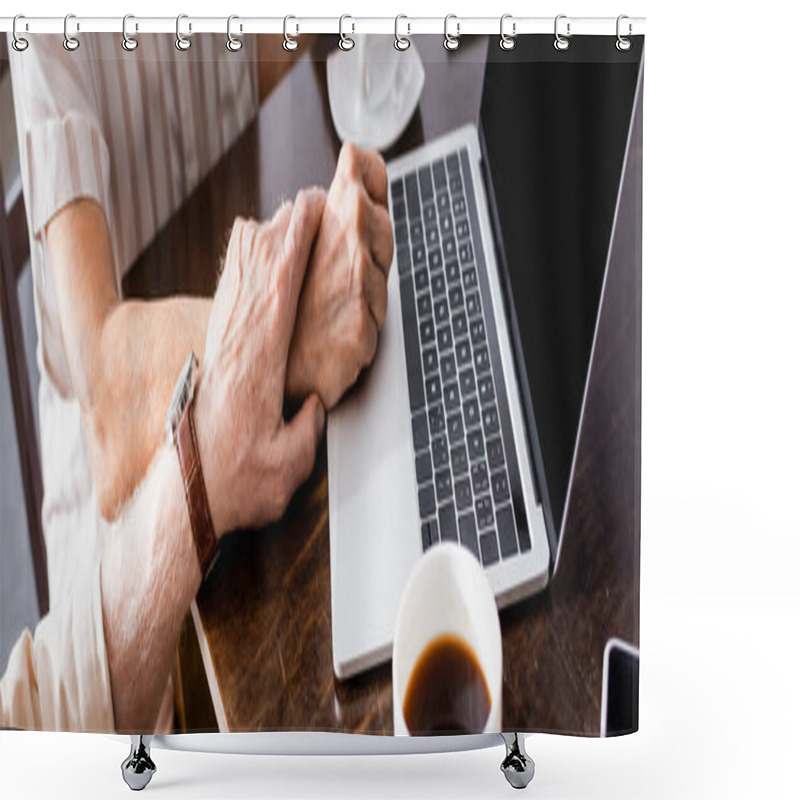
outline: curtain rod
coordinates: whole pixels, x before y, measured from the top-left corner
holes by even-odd
[[[306,33],[348,34],[370,33],[393,35],[396,31],[405,36],[419,34],[445,34],[445,18],[408,16],[392,17],[358,17],[347,15],[340,21],[340,17],[308,17],[290,15],[286,17],[237,17],[231,29],[238,35],[263,33],[282,34],[286,31],[293,36]],[[617,35],[617,17],[571,17],[559,14],[558,29],[565,33],[569,24],[569,35]],[[501,17],[461,17],[450,15],[446,29],[454,35],[500,34]],[[70,35],[100,32],[122,32],[123,17],[85,17],[70,14],[68,25]],[[504,30],[515,35],[532,34],[554,34],[555,17],[520,17],[505,15]],[[176,17],[143,17],[129,16],[126,25],[127,34],[176,33]],[[180,30],[184,36],[200,33],[228,33],[228,18],[181,15]],[[64,33],[65,17],[19,17],[17,25],[17,34]],[[627,36],[645,34],[645,17],[626,17],[621,34]],[[0,32],[12,32],[14,17],[0,17]]]

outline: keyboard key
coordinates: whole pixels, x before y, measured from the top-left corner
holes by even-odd
[[[490,530],[480,536],[480,543],[481,561],[484,566],[489,566],[497,562],[499,558],[496,536],[494,531]]]
[[[474,460],[483,456],[484,454],[484,444],[481,430],[478,428],[468,432],[467,437],[467,443],[469,455],[471,460]]]
[[[465,336],[467,332],[467,318],[465,312],[462,311],[453,316],[452,323],[453,334],[455,338],[459,338]]]
[[[442,272],[433,273],[431,280],[431,287],[434,298],[439,297],[444,295],[446,291],[446,287],[445,278]]]
[[[467,241],[459,244],[459,259],[462,265],[472,263],[474,260],[473,248],[471,242]],[[474,288],[474,284],[470,286],[466,284],[466,277],[465,279],[465,284],[466,288]],[[458,226],[463,223],[457,223],[456,227],[458,231]]]
[[[444,161],[441,158],[432,164],[434,186],[438,189],[447,187],[447,175]]]
[[[448,382],[456,377],[456,373],[455,355],[450,354],[446,354],[441,357],[440,366],[443,381]]]
[[[435,205],[431,202],[427,202],[423,208],[423,221],[426,226],[435,223],[436,217],[436,210]]]
[[[453,230],[453,220],[451,214],[447,211],[441,212],[440,208],[440,226],[443,237],[451,234]]]
[[[468,460],[466,448],[464,444],[459,444],[451,448],[450,457],[452,471],[454,476],[460,476],[468,471]]]
[[[454,381],[444,386],[443,394],[446,411],[450,412],[460,407],[460,400],[458,384]]]
[[[449,468],[445,468],[436,472],[435,478],[436,496],[438,502],[442,503],[451,497],[453,493],[451,474]]]
[[[436,248],[431,249],[428,256],[428,263],[430,271],[434,272],[441,269],[443,261],[441,251],[437,246]]]
[[[430,406],[442,399],[442,392],[441,383],[438,375],[432,375],[425,380],[427,402]]]
[[[446,324],[445,326],[438,329],[437,334],[438,345],[440,351],[444,351],[452,349],[453,344],[452,337],[452,333],[449,324]]]
[[[403,319],[404,342],[409,388],[409,396],[411,411],[415,410],[424,404],[424,388],[420,357],[420,349],[414,299],[414,289],[410,275],[400,279],[401,306]]]
[[[466,300],[466,308],[468,316],[473,317],[481,313],[481,308],[480,295],[476,290],[467,295]]]
[[[457,261],[448,261],[445,267],[445,272],[448,284],[457,283],[460,279],[460,269]]]
[[[473,397],[467,400],[463,404],[463,408],[465,424],[468,429],[480,424],[480,412],[478,403],[476,398]]]
[[[517,553],[518,549],[516,531],[512,509],[510,504],[496,510],[497,528],[501,555],[504,559]]]
[[[498,413],[496,405],[493,403],[483,409],[483,423],[484,431],[487,437],[493,436],[495,434],[499,433],[500,426]]]
[[[446,157],[446,163],[448,172],[451,176],[460,174],[460,167],[459,158],[457,153],[452,153]]]
[[[441,541],[453,541],[458,542],[458,535],[455,511],[453,503],[451,502],[439,507],[439,525]]]
[[[439,403],[429,408],[428,413],[428,421],[431,435],[434,436],[444,432],[445,428],[445,420],[442,405]]]
[[[451,309],[461,308],[464,303],[464,297],[462,288],[457,285],[450,288],[448,295]]]
[[[423,448],[427,448],[429,442],[427,418],[425,412],[423,411],[412,415],[412,424],[414,447],[416,451],[422,450]]]
[[[456,358],[458,366],[461,367],[471,363],[471,349],[469,340],[463,339],[456,344]],[[479,386],[480,388],[480,381]]]
[[[487,467],[485,462],[481,460],[473,464],[470,471],[472,480],[474,494],[478,495],[489,491],[489,480]]]
[[[410,251],[407,245],[400,245],[397,250],[397,261],[399,274],[402,276],[410,273],[412,264]]]
[[[420,338],[423,346],[430,344],[435,340],[435,329],[433,321],[431,318],[421,320],[419,328],[420,332]]]
[[[425,239],[426,245],[430,248],[437,246],[439,242],[439,233],[438,228],[435,223],[425,228]]]
[[[438,371],[438,359],[437,352],[434,345],[423,350],[422,357],[423,368],[425,375],[429,375],[437,371]]]
[[[397,178],[391,182],[391,192],[392,200],[395,201],[403,198],[403,182],[401,178]]]
[[[417,179],[415,174],[410,174],[405,177],[405,191],[409,217],[414,218],[420,216],[420,208]]]
[[[491,498],[487,495],[476,499],[475,504],[475,508],[478,526],[481,530],[492,526],[494,521]]]
[[[464,287],[466,291],[469,291],[477,288],[477,273],[475,267],[469,267],[463,271],[463,277]]]
[[[421,485],[431,480],[433,474],[432,469],[431,457],[429,452],[426,450],[416,455],[416,475],[418,485]]]
[[[463,184],[460,176],[454,176],[450,178],[450,190],[453,195],[463,193]]]
[[[408,246],[408,226],[407,221],[403,219],[399,220],[395,216],[395,224],[394,228],[395,236],[395,244],[398,246]]]
[[[480,555],[477,537],[474,515],[471,510],[459,517],[459,533],[461,545],[465,547],[472,552],[475,557],[480,560]]]
[[[449,318],[449,309],[446,296],[436,300],[434,304],[434,317],[437,325],[443,325]]]
[[[485,347],[479,347],[475,349],[475,365],[476,369],[479,374],[485,372],[490,369],[488,349]]]
[[[421,319],[430,316],[432,312],[432,302],[430,293],[426,291],[419,295],[417,299],[417,307],[418,317]]]
[[[448,417],[447,422],[447,430],[451,446],[463,441],[464,436],[464,431],[462,418],[460,411]]]
[[[492,494],[495,504],[498,505],[510,498],[507,477],[504,469],[503,470],[492,474],[491,478],[492,490]]]
[[[435,518],[431,518],[433,519],[428,520],[430,540],[432,545],[439,542],[439,531],[438,520]]]
[[[474,370],[470,367],[468,367],[460,373],[459,378],[461,394],[466,397],[475,393],[476,389],[476,384]]]
[[[412,246],[422,246],[424,242],[424,228],[420,219],[415,219],[410,222],[409,230]]]
[[[398,200],[393,200],[392,208],[393,214],[393,219],[397,222],[406,222],[406,207],[403,197]]]
[[[456,235],[458,239],[465,239],[469,237],[469,225],[468,220],[465,218],[456,222]]]
[[[437,194],[436,202],[438,211],[439,211],[440,215],[448,212],[450,207],[450,202],[449,195],[445,193],[440,193],[442,194]]]
[[[430,528],[430,524],[427,522],[421,522],[421,533],[423,552],[430,548],[431,544]]]
[[[455,493],[456,507],[460,512],[472,505],[472,496],[469,478],[467,477],[456,482],[454,487]]]
[[[478,380],[478,394],[482,404],[484,404],[494,400],[495,394],[491,374],[482,375]]]
[[[443,239],[442,246],[445,260],[451,259],[456,256],[456,242],[455,238],[451,236],[448,236]]]
[[[419,171],[419,182],[420,194],[423,201],[431,200],[433,196],[433,185],[431,171],[429,166],[425,164]]]
[[[465,200],[463,196],[454,197],[452,206],[453,208],[453,213],[457,216],[462,216],[466,214],[466,205]]]
[[[414,282],[417,293],[425,291],[428,288],[430,280],[428,271],[423,268],[421,269],[417,269],[414,274]]]
[[[470,322],[470,333],[473,345],[477,347],[480,344],[484,343],[486,339],[484,321],[482,317],[478,317]]]
[[[428,483],[419,489],[418,495],[420,514],[423,517],[428,516],[434,513],[436,509],[434,489],[432,484]]]
[[[487,456],[490,468],[495,469],[503,465],[504,461],[502,440],[498,437],[488,440],[487,441]]]
[[[448,464],[448,450],[446,437],[444,435],[434,436],[431,445],[431,451],[433,455],[433,465],[436,470]]]

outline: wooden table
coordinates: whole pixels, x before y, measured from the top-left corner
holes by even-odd
[[[608,637],[619,636],[638,645],[639,515],[639,461],[639,321],[634,311],[640,288],[635,267],[612,264],[604,300],[559,569],[548,590],[501,613],[504,657],[504,729],[599,733],[603,648]],[[283,521],[266,530],[244,532],[225,539],[217,565],[198,595],[193,614],[217,722],[221,731],[308,729],[393,733],[390,664],[345,682],[336,681],[332,666],[327,461],[323,446],[311,480],[297,493]],[[328,185],[333,174],[339,146],[328,107],[324,60],[318,47],[316,59],[305,56],[266,101],[259,116],[158,237],[125,281],[127,294],[150,297],[175,293],[212,294],[229,227],[237,214],[269,217],[281,200],[310,184]],[[419,109],[394,152],[400,152],[478,117],[486,42],[473,40],[451,56],[445,53],[439,37],[418,37],[426,64],[426,83]]]

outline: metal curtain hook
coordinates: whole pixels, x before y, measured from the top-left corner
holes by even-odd
[[[134,19],[134,15],[130,14],[126,14],[123,18],[122,27],[122,40],[121,45],[123,49],[129,52],[135,50],[138,46],[138,39],[131,37],[127,34],[127,23],[129,19]],[[138,23],[135,28],[138,30]]]
[[[19,20],[26,19],[24,15],[19,14],[13,17],[12,34],[13,39],[12,46],[16,52],[22,52],[28,48],[29,44],[28,39],[19,36],[17,29]]]
[[[620,15],[617,19],[616,28],[617,40],[615,45],[618,50],[622,52],[628,51],[631,47],[631,43],[630,39],[621,35],[621,21],[630,18],[626,15]],[[628,26],[628,35],[632,34],[632,25],[629,21]]]
[[[562,36],[559,32],[559,21],[568,17],[564,14],[560,14],[555,17],[554,28],[555,39],[554,42],[554,47],[560,51],[564,51],[568,49],[570,45],[569,37],[571,34],[571,26],[570,22],[567,22],[567,37]]]
[[[353,19],[349,14],[345,14],[340,17],[339,24],[339,33],[340,37],[339,44],[340,49],[344,51],[348,51],[353,49],[355,42],[353,38],[345,35],[343,29],[344,21]],[[354,21],[351,25],[351,32],[355,33],[355,24]]]
[[[231,30],[231,24],[233,20],[239,19],[239,17],[235,15],[228,16],[227,27],[227,34],[228,40],[226,44],[227,49],[231,52],[238,52],[243,46],[242,40],[233,36]],[[241,31],[241,25],[240,27],[240,33]]]
[[[400,14],[395,19],[395,38],[394,47],[399,51],[404,51],[408,49],[411,43],[408,38],[400,36],[399,31],[399,23],[401,19],[408,19],[406,15]],[[410,36],[411,31],[410,23],[407,23],[407,32]]]
[[[515,47],[516,27],[516,22],[512,22],[512,32],[510,36],[504,32],[504,24],[506,19],[512,19],[512,14],[503,14],[500,20],[500,48],[506,51],[511,50]]]
[[[191,45],[191,41],[182,35],[180,29],[181,20],[188,18],[188,14],[179,14],[176,19],[176,40],[175,45],[178,50],[183,51],[188,50]],[[189,32],[191,32],[191,22],[189,25]]]
[[[446,50],[451,51],[457,50],[460,45],[460,41],[458,37],[460,36],[460,22],[455,14],[449,14],[445,17],[444,24],[444,37],[443,44]],[[448,24],[450,19],[456,19],[456,35],[454,36],[450,35],[448,31]]]
[[[291,52],[296,50],[299,45],[297,39],[289,35],[288,30],[288,26],[289,20],[296,20],[296,16],[288,15],[284,19],[283,31],[284,37],[283,48],[287,51]],[[299,26],[296,24],[296,31],[299,32]]]
[[[74,19],[77,15],[73,14],[67,14],[64,19],[64,36],[63,47],[68,51],[73,52],[78,49],[80,43],[78,39],[68,34],[68,24],[70,19]],[[79,30],[79,24],[76,22],[76,30]]]

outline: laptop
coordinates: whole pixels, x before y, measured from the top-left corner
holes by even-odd
[[[624,64],[549,63],[531,59],[520,41],[514,64],[489,48],[479,122],[462,127],[388,163],[389,203],[395,234],[395,255],[388,283],[388,312],[375,360],[348,398],[329,417],[327,441],[328,450],[333,660],[336,678],[345,679],[390,659],[399,600],[412,567],[427,550],[446,540],[460,543],[481,563],[501,609],[545,589],[557,566],[564,516],[637,78],[635,55]],[[592,149],[582,136],[604,142],[588,172],[574,156]]]

